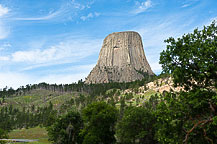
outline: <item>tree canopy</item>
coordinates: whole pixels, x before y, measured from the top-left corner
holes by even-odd
[[[83,110],[82,114],[84,121],[86,124],[84,128],[83,135],[84,133],[84,144],[94,143],[111,144],[115,142],[115,136],[114,138],[115,131],[114,127],[117,119],[117,116],[118,112],[116,108],[111,105],[107,104],[104,102],[96,102],[89,105]]]
[[[175,86],[183,86],[186,90],[179,93],[175,92],[165,93],[164,97],[161,98],[161,103],[157,107],[156,113],[157,121],[157,129],[156,136],[159,142],[164,143],[217,143],[217,115],[216,111],[217,103],[217,95],[216,91],[217,85],[217,28],[215,20],[210,26],[206,26],[201,30],[195,29],[193,33],[184,35],[176,40],[172,37],[164,41],[168,43],[166,50],[161,53],[160,60],[164,72],[172,74],[174,80]]]
[[[162,64],[163,71],[166,72],[172,73],[173,78],[176,85],[184,86],[187,89],[194,87],[207,88],[211,88],[211,86],[217,87],[217,28],[216,21],[213,21],[211,25],[205,26],[202,30],[194,29],[193,33],[185,34],[180,38],[176,40],[171,37],[164,42],[168,43],[167,49],[162,52],[160,58],[160,64]]]
[[[58,119],[56,121],[52,126],[48,127],[48,131],[49,139],[57,144],[73,144],[80,143],[81,140],[80,139],[79,134],[80,130],[83,126],[83,123],[81,117],[79,113],[74,111],[70,111],[72,112],[69,112],[65,115],[64,115]]]
[[[128,144],[132,144],[136,143],[136,140],[139,143],[150,143],[154,144],[155,143],[154,138],[154,123],[155,119],[153,113],[149,110],[143,107],[128,107],[124,112],[123,118],[118,122],[116,128],[116,132],[118,140],[119,141],[124,144],[126,143]]]

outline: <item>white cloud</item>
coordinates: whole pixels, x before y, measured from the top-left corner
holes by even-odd
[[[97,17],[101,14],[100,13],[94,12],[95,13],[90,13],[86,16],[81,16],[80,19],[84,21],[85,21],[91,18]]]
[[[84,72],[89,73],[96,64],[97,63],[93,63],[93,64],[77,65],[71,66],[66,68],[60,69],[62,70],[58,69],[60,70],[55,70],[56,73],[64,72],[77,73]],[[50,72],[50,70],[47,71]]]
[[[3,7],[0,3],[0,17],[4,16],[5,15],[9,12],[9,9],[7,7]]]
[[[87,8],[90,8],[90,4],[91,5],[95,2],[85,2],[85,4],[83,4],[79,3],[74,0],[72,0],[72,1],[64,3],[59,9],[53,12],[54,11],[50,11],[47,15],[36,17],[19,17],[14,19],[14,20],[29,21],[40,21],[51,20],[55,19],[62,20],[72,18],[75,14],[76,12],[81,11]]]
[[[33,82],[32,78],[29,76],[24,74],[11,72],[0,72],[0,88],[3,88],[7,86],[10,87],[17,88],[23,85],[24,87],[27,84],[29,84]]]
[[[8,36],[10,31],[9,28],[7,28],[1,19],[0,20],[0,40],[3,39],[4,39]],[[6,15],[7,13],[8,15],[9,9],[7,7],[3,7],[0,3],[0,18],[2,17]]]
[[[95,16],[91,13],[90,13],[86,16],[81,16],[80,18],[84,21],[90,18],[93,18]]]
[[[76,74],[55,74],[47,75],[43,77],[39,78],[39,80],[38,80],[34,83],[39,83],[44,82],[52,84],[56,83],[57,84],[69,84],[73,82],[78,82],[76,81],[83,79],[84,81],[86,76],[87,78],[88,73],[80,73]]]
[[[0,46],[0,51],[4,50],[8,48],[12,47],[10,43],[5,43],[1,45]]]
[[[96,17],[100,16],[100,13],[96,12],[94,13]]]
[[[6,47],[10,47],[13,46],[9,43],[5,43],[1,46]]]
[[[8,56],[1,57],[0,60],[9,60],[9,62],[5,63],[2,61],[0,65],[2,69],[0,73],[0,89],[6,86],[10,87],[17,88],[23,85],[37,83],[42,82],[62,84],[70,83],[75,82],[86,77],[95,64],[90,64],[82,65],[84,64],[79,62],[90,56],[97,53],[98,53],[101,47],[102,39],[94,39],[87,37],[83,36],[79,36],[75,38],[65,35],[67,38],[63,41],[53,45],[45,47],[45,44],[39,49],[35,48],[28,50],[18,51],[13,53]],[[67,64],[59,69],[43,69],[39,71],[42,73],[35,73],[33,69],[46,66],[50,66],[62,64],[66,63],[71,63],[69,67]],[[14,67],[13,71],[9,70],[10,69],[10,65]],[[32,41],[30,46],[38,43]],[[10,44],[3,44],[5,45],[10,46]],[[18,67],[15,66],[18,65]]]
[[[53,60],[57,58],[58,57],[54,57],[57,51],[58,50],[54,47],[51,47],[51,48],[43,50],[38,49],[29,51],[18,51],[12,54],[12,60],[16,62],[25,62],[36,63],[40,63]]]
[[[199,0],[183,0],[182,2],[182,6],[180,7],[184,8],[189,7],[197,3]]]
[[[75,1],[73,4],[75,9],[77,9],[82,10],[86,8],[86,6],[79,3],[75,3]],[[88,7],[89,9],[89,6]]]
[[[132,11],[133,14],[138,14],[144,12],[149,8],[152,7],[152,3],[151,0],[147,0],[143,2],[141,2],[141,3],[137,1],[136,4],[137,8]]]
[[[182,8],[189,7],[191,5],[189,4],[185,4],[181,6]]]
[[[11,59],[9,57],[5,56],[0,56],[0,61],[9,61]]]
[[[7,38],[10,32],[10,29],[7,27],[0,21],[0,40],[3,39]]]
[[[57,84],[69,84],[73,82],[76,82],[81,79],[85,80],[91,69],[93,68],[94,64],[89,64],[91,65],[81,65],[73,66],[69,68],[59,70],[57,74],[51,72],[46,72],[42,75],[44,76],[37,76],[30,73],[29,74],[16,72],[0,72],[0,88],[2,88],[7,87],[5,86],[16,88],[14,89],[21,87],[19,86],[24,86],[28,84],[37,84],[43,82],[49,83],[52,84],[56,83]],[[79,72],[74,71],[77,69]]]
[[[58,70],[55,71],[56,74],[48,74],[51,72],[47,71],[48,75],[44,75],[43,77],[38,78],[38,80],[34,82],[36,83],[45,82],[55,84],[53,83],[60,84],[69,84],[73,82],[77,82],[79,80],[85,80],[85,79],[88,75],[92,69],[95,65],[96,64],[90,64],[86,65],[78,65],[69,67],[64,69]]]
[[[39,17],[25,17],[27,18],[23,17],[19,18],[15,18],[15,20],[31,21],[37,21],[42,20],[40,21],[45,20],[47,20],[52,19],[60,15],[65,11],[61,9],[62,10],[59,10],[55,12],[49,13],[48,15]]]
[[[86,9],[84,8],[89,8],[87,9],[91,8],[91,4],[92,6],[95,2],[95,0],[88,0],[83,3],[79,3],[74,0],[72,0],[72,4],[74,8],[81,10]],[[81,2],[80,0],[79,2]]]
[[[101,44],[101,40],[95,39],[76,39],[72,38],[49,47],[45,49],[36,49],[25,51],[18,51],[11,54],[12,60],[14,62],[21,62],[26,63],[28,67],[23,68],[23,70],[27,70],[39,67],[40,67],[59,64],[70,63],[78,61],[91,55],[97,53],[100,48]]]
[[[5,27],[5,26],[2,21],[1,19],[0,21],[0,39],[2,39],[6,38],[9,34],[9,29]],[[7,7],[3,7],[0,3],[0,18],[7,14],[8,14],[9,10]]]

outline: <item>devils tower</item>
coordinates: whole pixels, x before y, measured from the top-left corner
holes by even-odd
[[[131,31],[127,31],[123,32],[115,32],[111,34],[108,35],[104,40],[99,56],[99,58],[96,65],[85,80],[85,83],[97,83],[120,82],[129,82],[137,80],[140,80],[144,78],[144,74],[153,75],[154,75],[148,62],[146,59],[145,54],[143,48],[141,37],[137,32]]]

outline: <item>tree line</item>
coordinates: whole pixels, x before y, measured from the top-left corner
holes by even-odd
[[[28,92],[35,89],[42,89],[49,90],[55,92],[65,92],[69,93],[76,92],[83,92],[88,93],[88,94],[93,96],[98,95],[104,95],[107,90],[115,88],[123,90],[130,88],[135,87],[135,85],[139,86],[143,86],[144,84],[154,80],[155,79],[159,78],[159,77],[152,75],[144,74],[144,79],[135,81],[133,82],[122,83],[114,82],[99,84],[85,84],[84,81],[80,80],[76,83],[77,82],[70,84],[58,84],[60,85],[54,84],[50,84],[43,82],[44,83],[34,84],[33,85],[29,84],[25,86],[21,86],[21,87],[16,89],[16,90],[11,87],[10,88],[6,87],[0,90],[0,98],[5,99],[3,98],[10,97],[24,95]]]

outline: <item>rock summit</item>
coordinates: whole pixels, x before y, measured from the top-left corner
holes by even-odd
[[[96,65],[85,80],[85,83],[89,84],[92,83],[98,83],[119,82],[129,82],[143,79],[146,74],[150,75],[154,75],[148,62],[145,56],[144,50],[143,48],[141,36],[136,32],[132,31],[127,31],[123,32],[115,32],[111,34],[108,35],[104,40],[99,56],[99,58]]]

